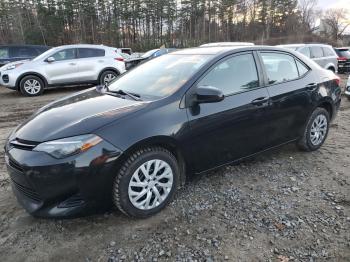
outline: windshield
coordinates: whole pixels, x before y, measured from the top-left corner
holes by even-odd
[[[180,88],[211,56],[209,55],[184,55],[168,54],[140,65],[134,69],[123,75],[122,75],[108,86],[109,90],[113,91],[122,90],[130,93],[139,95],[143,98],[161,98],[172,94]]]
[[[51,52],[57,48],[52,48],[48,50],[38,56],[33,59],[33,61],[37,61],[43,59],[44,57],[45,59],[47,55],[51,53],[53,53]]]
[[[147,58],[154,54],[155,52],[159,50],[160,49],[155,49],[151,50],[147,52],[140,57],[144,58]]]
[[[350,51],[347,49],[343,49],[341,50],[337,50],[337,52],[340,58],[341,57],[350,58]]]

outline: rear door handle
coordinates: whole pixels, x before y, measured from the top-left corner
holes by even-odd
[[[305,87],[307,90],[311,90],[312,91],[316,89],[317,87],[317,83],[311,83],[305,86]]]
[[[71,62],[73,63],[70,63],[68,64],[73,66],[77,64],[75,63]]]
[[[268,102],[269,98],[267,97],[260,97],[258,98],[257,98],[251,101],[251,104],[258,106],[262,106]]]

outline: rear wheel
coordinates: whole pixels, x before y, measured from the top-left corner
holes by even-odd
[[[113,200],[115,205],[124,213],[130,216],[141,218],[150,216],[158,212],[166,206],[171,201],[176,190],[179,179],[179,168],[176,158],[166,149],[158,147],[151,147],[149,148],[141,149],[135,152],[125,161],[115,179],[113,194]]]
[[[325,140],[328,134],[330,118],[327,110],[323,108],[316,108],[310,116],[304,131],[303,136],[297,143],[298,147],[302,150],[307,151],[312,151],[316,150],[321,147]]]
[[[42,94],[44,90],[44,82],[39,77],[31,75],[27,76],[25,76],[22,80],[21,78],[20,85],[19,83],[21,93],[26,96],[37,96]]]
[[[116,78],[119,74],[113,71],[109,70],[105,71],[104,71],[101,75],[99,80],[101,85],[109,84],[112,81]]]

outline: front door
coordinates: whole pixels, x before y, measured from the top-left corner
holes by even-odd
[[[78,68],[76,56],[76,48],[70,48],[58,51],[51,56],[56,60],[52,62],[43,62],[45,63],[44,67],[45,71],[49,84],[66,84],[78,82],[80,81],[80,76],[78,72]]]
[[[262,150],[266,147],[266,133],[267,125],[265,119],[266,109],[269,97],[266,88],[261,87],[261,81],[259,81],[258,72],[253,54],[249,52],[231,56],[222,60],[213,66],[193,87],[209,85],[221,89],[225,96],[224,100],[216,103],[204,103],[188,108],[189,125],[192,130],[192,135],[188,142],[191,147],[192,153],[195,159],[195,168],[197,172],[203,171],[232,161],[252,154]]]

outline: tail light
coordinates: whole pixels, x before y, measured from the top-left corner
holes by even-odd
[[[347,61],[347,58],[345,57],[338,57],[337,60],[340,61]]]
[[[339,77],[335,75],[335,78],[334,79],[338,86],[340,85],[340,78]]]
[[[118,61],[124,62],[124,59],[123,58],[117,57],[118,58],[113,58]]]

